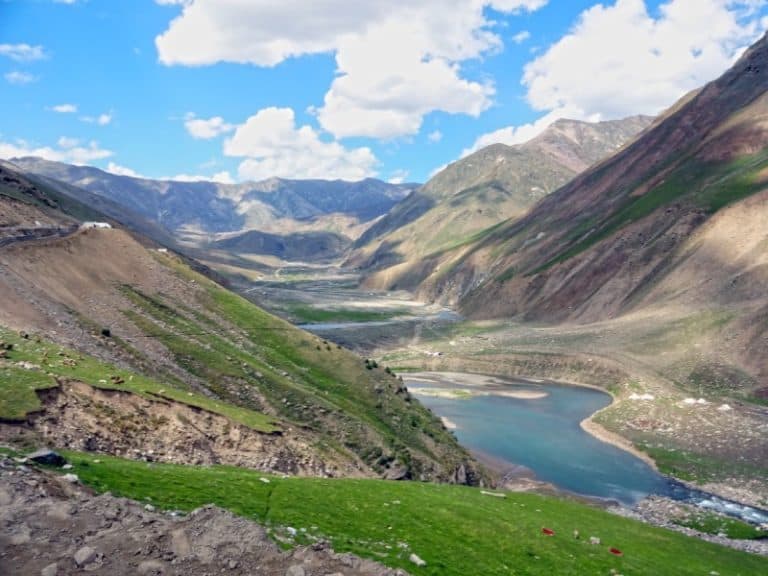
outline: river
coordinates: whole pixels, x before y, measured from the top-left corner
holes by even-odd
[[[768,523],[768,512],[734,503],[686,486],[660,473],[638,457],[618,447],[600,440],[583,430],[579,423],[612,402],[607,393],[594,389],[549,382],[545,383],[448,373],[403,374],[407,387],[426,406],[449,423],[460,442],[468,448],[512,465],[522,465],[534,472],[538,480],[549,482],[565,491],[614,501],[631,506],[650,495],[659,495],[686,502],[756,523]]]

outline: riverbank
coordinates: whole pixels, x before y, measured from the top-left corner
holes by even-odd
[[[659,471],[657,464],[649,455],[636,448],[631,442],[618,434],[610,431],[593,420],[602,411],[612,407],[617,400],[611,394],[612,400],[611,405],[598,411],[581,421],[580,425],[583,430],[599,440],[612,445],[625,451],[640,459],[650,466],[656,471]]]

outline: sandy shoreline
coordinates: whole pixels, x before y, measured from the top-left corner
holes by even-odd
[[[548,393],[544,392],[525,390],[516,391],[506,390],[469,390],[465,388],[438,388],[410,387],[409,390],[414,396],[427,396],[459,400],[464,399],[481,396],[496,396],[519,399],[533,400],[547,397]]]
[[[582,421],[580,425],[583,430],[599,440],[617,447],[629,453],[642,460],[658,472],[657,466],[655,462],[650,456],[634,447],[631,442],[621,436],[606,429],[599,424],[593,421],[594,416],[601,411],[598,411]]]
[[[446,429],[451,430],[455,430],[458,428],[455,422],[446,417],[440,417],[441,420]]]

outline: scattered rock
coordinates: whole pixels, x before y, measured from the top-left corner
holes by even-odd
[[[97,555],[97,551],[93,548],[89,546],[82,546],[74,555],[74,559],[77,565],[81,567],[94,561]]]
[[[65,458],[53,450],[46,449],[42,449],[32,453],[27,456],[28,460],[39,464],[59,467],[63,467],[67,462]]]
[[[303,567],[299,565],[293,565],[288,568],[284,576],[305,576],[306,573]]]
[[[423,567],[427,565],[427,563],[417,555],[413,552],[409,557],[409,561],[416,565],[420,567]]]
[[[47,566],[41,570],[41,576],[57,576],[58,570],[58,563],[52,563]]]
[[[148,560],[140,563],[137,569],[138,574],[145,576],[149,575],[154,576],[158,575],[163,574],[165,569],[164,565],[161,561],[155,560]]]
[[[79,479],[77,475],[72,473],[69,473],[62,476],[63,480],[70,483],[78,483]]]

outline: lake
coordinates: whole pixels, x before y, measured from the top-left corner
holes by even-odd
[[[598,439],[583,430],[580,425],[581,421],[612,402],[610,395],[595,389],[552,383],[540,383],[474,375],[443,373],[403,374],[403,378],[410,391],[427,407],[456,426],[454,433],[464,446],[513,465],[522,465],[532,470],[538,480],[549,482],[561,489],[583,495],[613,500],[630,506],[653,494],[688,502],[753,522],[768,522],[768,512],[733,503],[698,490],[691,489],[676,481],[659,473],[641,459],[626,451]]]

